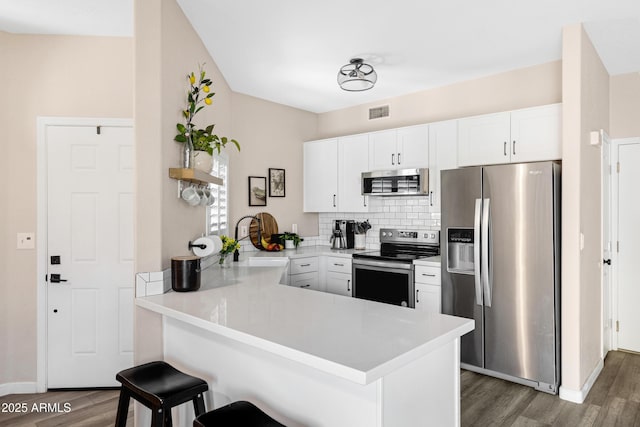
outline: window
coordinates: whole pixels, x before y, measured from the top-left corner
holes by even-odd
[[[224,235],[228,235],[228,157],[224,152],[219,155],[214,155],[213,160],[213,168],[211,175],[221,178],[223,181],[223,186],[212,186],[211,192],[215,198],[215,203],[207,208],[207,218],[208,222],[207,226],[208,234]]]

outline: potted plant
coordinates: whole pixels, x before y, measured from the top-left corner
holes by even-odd
[[[187,168],[195,167],[208,173],[212,171],[212,157],[214,149],[219,153],[230,141],[240,150],[238,141],[213,134],[214,124],[210,124],[204,128],[197,128],[193,121],[196,114],[208,105],[212,105],[212,97],[216,94],[211,91],[212,82],[207,77],[202,64],[199,68],[198,76],[193,72],[188,75],[189,89],[187,95],[187,108],[181,111],[186,123],[177,123],[178,134],[174,137],[175,141],[183,144],[183,160],[182,167]]]
[[[304,239],[300,237],[297,233],[294,233],[284,232],[281,238],[284,241],[285,249],[292,249],[297,248],[300,242],[304,240]]]

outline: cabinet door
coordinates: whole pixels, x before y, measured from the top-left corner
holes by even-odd
[[[397,149],[396,145],[397,137],[397,129],[371,133],[369,135],[369,166],[371,170],[392,169],[398,168],[397,161]]]
[[[398,129],[397,134],[397,152],[396,163],[399,168],[426,168],[429,164],[429,142],[428,125],[421,125],[408,127]]]
[[[361,173],[369,171],[369,138],[367,134],[338,138],[338,211],[343,212],[368,212],[368,196],[362,196]]]
[[[352,296],[351,278],[351,274],[338,273],[334,272],[328,272],[326,278],[326,292],[341,295],[348,296]]]
[[[337,181],[338,173],[337,150],[337,139],[328,139],[325,140],[306,142],[303,149],[304,158],[303,163],[303,173],[304,185],[303,206],[304,212],[333,212],[337,211]]]
[[[455,169],[457,166],[457,120],[451,120],[442,122],[434,123],[429,125],[429,168],[430,212],[440,212],[440,202],[441,198],[440,189],[440,170]]]
[[[511,162],[527,162],[562,159],[561,130],[561,104],[553,104],[544,106],[515,111],[511,115]]]
[[[484,165],[491,164],[509,163],[511,150],[510,143],[510,113],[506,112],[459,119],[458,124],[458,166]]]
[[[430,313],[441,313],[441,288],[438,286],[415,283],[415,309],[426,311]]]

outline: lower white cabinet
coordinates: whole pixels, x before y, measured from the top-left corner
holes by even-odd
[[[326,281],[325,286],[326,292],[347,296],[352,296],[352,262],[351,258],[326,256]]]
[[[415,265],[415,309],[422,310],[433,313],[441,313],[441,272],[440,267],[435,265],[431,266],[419,265]]]
[[[296,258],[290,260],[289,271],[289,285],[292,286],[317,290],[323,290],[319,280],[318,265],[318,259],[317,255],[312,257]]]

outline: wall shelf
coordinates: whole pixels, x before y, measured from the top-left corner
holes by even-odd
[[[188,168],[169,168],[169,177],[175,179],[201,185],[213,184],[216,185],[223,185],[223,180],[217,177],[212,176],[206,173],[199,170]]]

